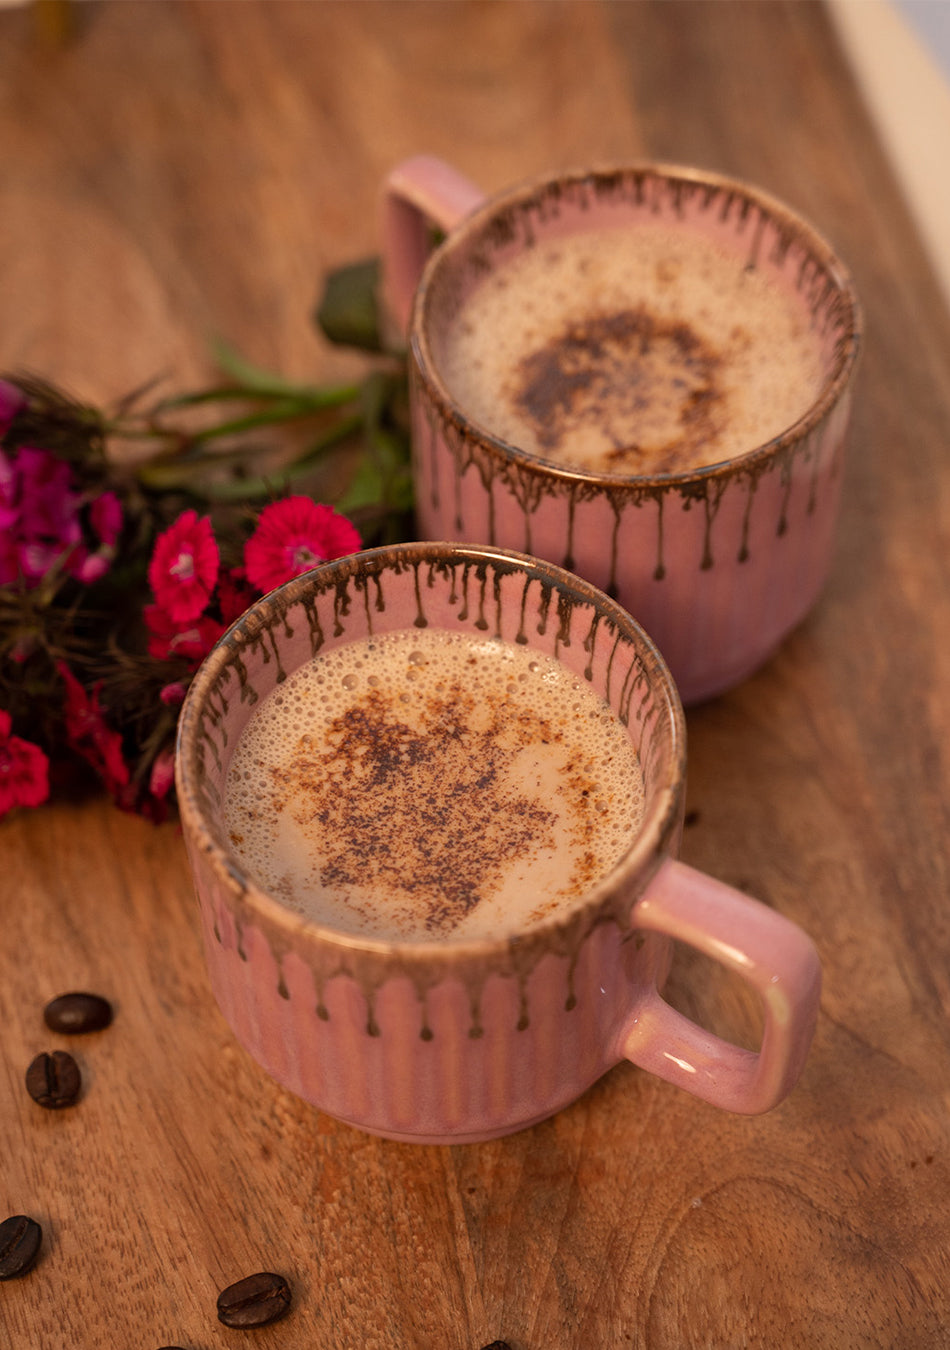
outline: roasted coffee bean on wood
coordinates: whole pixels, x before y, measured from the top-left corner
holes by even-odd
[[[82,1034],[103,1029],[111,1023],[113,1012],[110,1002],[100,995],[79,991],[74,991],[59,996],[50,1001],[44,1009],[44,1020],[49,1030],[67,1035]]]
[[[81,1086],[80,1070],[74,1058],[66,1052],[57,1050],[51,1053],[44,1052],[36,1056],[27,1070],[25,1080],[29,1095],[40,1105],[49,1109],[57,1109],[70,1106],[77,1100]]]
[[[23,1275],[32,1268],[38,1255],[42,1239],[42,1228],[38,1222],[26,1215],[12,1215],[0,1223],[0,1280],[7,1280]]]
[[[229,1286],[219,1294],[217,1302],[217,1313],[219,1321],[232,1328],[246,1328],[266,1325],[282,1317],[290,1308],[291,1294],[289,1284],[281,1275],[269,1272],[260,1272],[244,1278]]]

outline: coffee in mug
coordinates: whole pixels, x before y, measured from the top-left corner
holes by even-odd
[[[622,604],[656,641],[687,704],[722,693],[756,671],[816,603],[831,563],[844,474],[843,459],[863,319],[851,279],[828,243],[807,222],[769,194],[733,179],[692,169],[646,164],[584,169],[529,181],[488,199],[445,163],[423,155],[397,166],[384,184],[382,220],[382,311],[409,349],[416,526],[421,537],[500,546],[546,559],[585,578]],[[447,234],[429,257],[432,222]]]
[[[680,472],[737,457],[778,436],[807,412],[822,387],[821,355],[803,298],[710,238],[646,221],[627,229],[599,228],[538,241],[487,273],[448,323],[433,330],[432,357],[446,387],[468,419],[496,438],[565,467],[602,474],[649,474]]]
[[[821,974],[814,946],[789,918],[675,860],[683,821],[685,742],[684,714],[668,670],[648,637],[614,601],[560,568],[509,551],[421,542],[370,551],[317,567],[257,601],[220,640],[194,677],[180,715],[176,777],[183,832],[195,880],[213,994],[239,1041],[278,1082],[340,1120],[396,1139],[436,1142],[488,1139],[526,1126],[567,1105],[624,1058],[720,1107],[743,1112],[767,1111],[791,1089],[801,1072],[817,1014]],[[723,1041],[672,1008],[659,993],[669,969],[673,937],[694,946],[748,984],[762,1005],[764,1032],[758,1053]]]
[[[236,856],[257,884],[307,918],[339,930],[387,940],[458,940],[512,936],[578,901],[615,866],[636,837],[643,814],[643,774],[626,728],[607,703],[555,658],[498,638],[433,629],[378,634],[316,656],[265,699],[251,717],[233,753],[226,784],[225,819]]]

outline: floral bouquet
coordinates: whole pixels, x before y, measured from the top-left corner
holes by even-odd
[[[411,510],[403,364],[380,350],[373,311],[374,262],[336,272],[329,280],[316,318],[329,338],[380,353],[372,369],[359,383],[329,387],[294,384],[250,366],[225,348],[217,350],[223,381],[206,389],[154,399],[150,389],[135,392],[109,412],[77,402],[43,379],[15,374],[0,378],[0,815],[98,780],[119,807],[158,821],[167,817],[174,797],[174,742],[178,710],[196,668],[223,632],[255,598],[310,568],[368,545],[404,538]]]

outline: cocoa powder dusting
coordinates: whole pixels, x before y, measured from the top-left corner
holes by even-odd
[[[532,428],[542,451],[562,452],[581,423],[598,424],[614,447],[607,455],[611,472],[641,472],[647,460],[650,471],[670,472],[692,460],[698,448],[715,441],[725,421],[724,393],[717,381],[722,357],[685,322],[662,320],[641,307],[596,314],[569,324],[561,334],[521,359],[509,395]]]
[[[521,748],[536,739],[560,738],[545,718],[524,714],[508,719],[501,708],[480,717],[472,695],[459,686],[452,686],[427,701],[423,731],[404,719],[397,698],[372,689],[328,725],[325,748],[316,749],[302,738],[299,755],[289,768],[272,770],[275,792],[286,799],[302,825],[318,821],[323,848],[321,882],[329,891],[357,887],[395,895],[418,915],[430,934],[451,930],[495,885],[505,868],[531,848],[550,847],[555,815],[505,782],[505,769]]]

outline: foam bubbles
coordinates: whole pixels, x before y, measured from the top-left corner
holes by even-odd
[[[625,728],[588,685],[554,660],[509,643],[434,630],[392,633],[319,654],[257,708],[235,750],[226,786],[226,822],[235,851],[260,885],[293,907],[334,927],[386,937],[468,937],[520,929],[584,894],[615,865],[635,837],[643,812],[643,775]]]
[[[679,471],[749,452],[791,427],[812,405],[822,385],[820,341],[810,330],[806,309],[795,295],[702,235],[646,222],[629,227],[597,229],[558,239],[542,240],[488,275],[467,300],[463,319],[445,335],[436,360],[448,388],[473,420],[494,435],[535,455],[590,471],[635,474]]]

